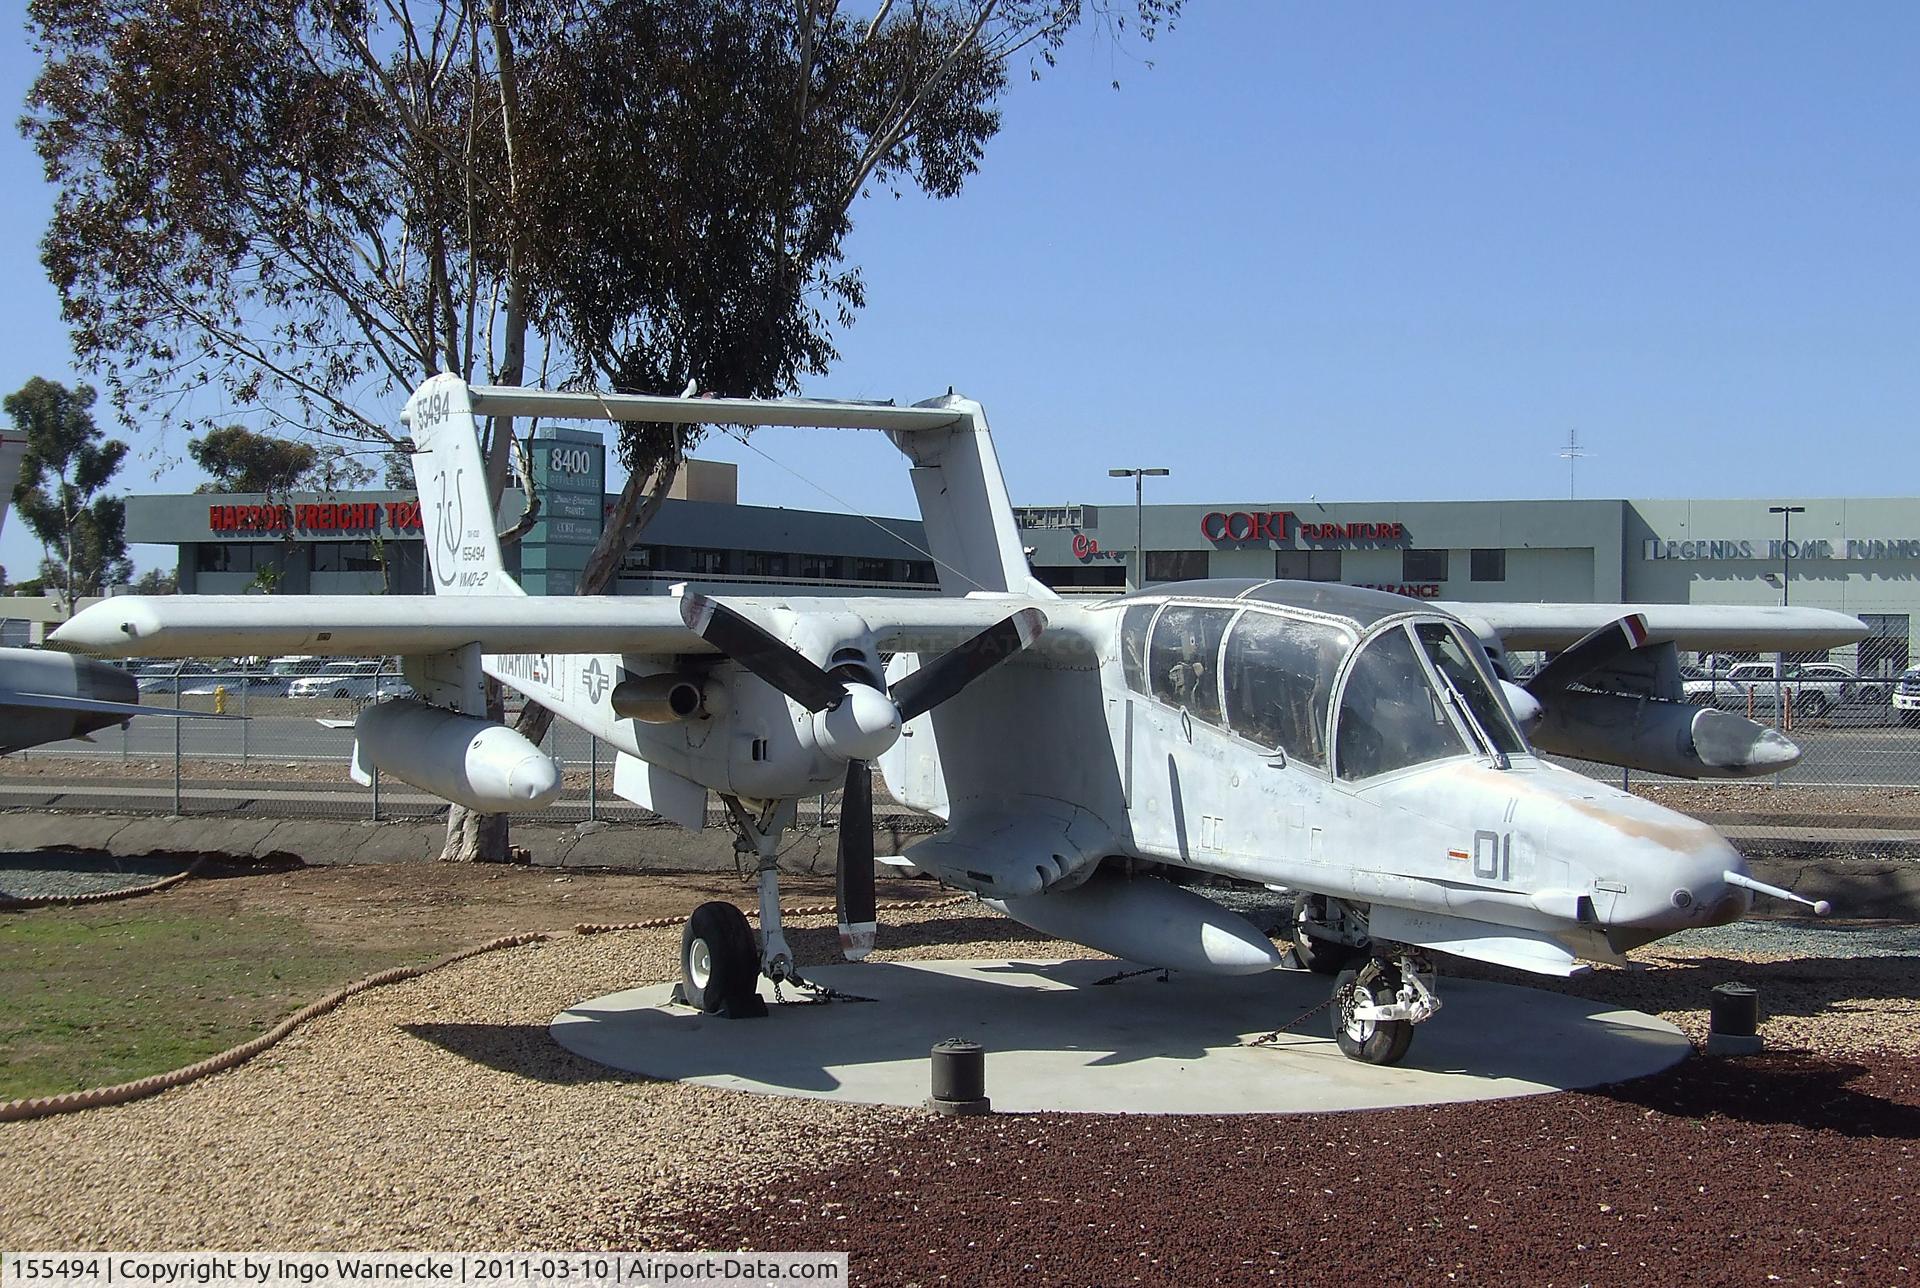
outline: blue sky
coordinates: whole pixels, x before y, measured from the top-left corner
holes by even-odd
[[[1345,7],[1196,0],[1178,30],[1151,48],[1151,70],[1085,37],[1037,84],[1017,76],[981,173],[951,202],[878,196],[862,204],[849,250],[868,280],[869,307],[839,341],[842,363],[807,393],[916,400],[955,386],[987,404],[1015,503],[1131,500],[1109,465],[1168,465],[1150,501],[1564,497],[1568,431],[1582,438],[1579,496],[1799,496],[1920,494],[1903,470],[1920,403],[1920,144],[1920,6],[1903,5],[1406,3]],[[31,375],[73,376],[55,300],[33,253],[51,201],[29,149],[10,133],[0,145],[0,229],[12,261],[0,383],[9,392]],[[890,447],[860,435],[762,431],[756,446],[859,510],[911,514],[911,490]],[[717,443],[702,454],[741,460],[743,501],[842,508],[736,444]],[[17,104],[33,70],[17,43],[0,52],[0,81]],[[37,562],[31,540],[10,522],[0,560],[17,576]],[[130,487],[176,489],[193,480],[143,463],[125,475]]]

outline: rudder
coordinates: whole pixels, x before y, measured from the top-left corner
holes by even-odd
[[[425,550],[435,594],[451,595],[515,595],[525,593],[506,572],[497,535],[495,513],[487,495],[486,472],[467,383],[456,376],[442,373],[427,380],[411,396],[401,417],[415,445],[412,462],[425,530]]]

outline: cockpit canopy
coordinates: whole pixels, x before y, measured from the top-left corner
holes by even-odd
[[[1157,597],[1123,604],[1119,627],[1123,677],[1128,688],[1184,713],[1193,722],[1217,729],[1297,764],[1358,781],[1453,757],[1480,756],[1500,762],[1527,750],[1476,641],[1458,622],[1420,614],[1396,597],[1363,592],[1364,603],[1322,594],[1311,608],[1257,593],[1269,586],[1299,588],[1301,583],[1206,583],[1163,588]]]

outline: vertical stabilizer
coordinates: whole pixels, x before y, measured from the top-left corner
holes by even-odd
[[[525,592],[505,573],[468,384],[454,375],[442,374],[429,379],[414,392],[401,416],[415,445],[412,463],[422,511],[426,553],[436,595],[513,595]]]
[[[948,428],[888,432],[891,439],[915,466],[911,472],[930,553],[934,556],[942,592],[953,596],[984,590],[1056,599],[1055,593],[1031,576],[983,408],[975,401],[951,395],[916,405],[953,411],[961,418]]]

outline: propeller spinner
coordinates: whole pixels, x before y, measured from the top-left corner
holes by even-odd
[[[893,746],[906,722],[945,702],[995,666],[1033,644],[1046,625],[1045,615],[1036,608],[1021,609],[944,653],[885,690],[865,682],[836,677],[740,613],[706,596],[691,592],[681,598],[682,619],[689,628],[735,662],[814,714],[815,742],[822,749],[847,761],[836,861],[836,889],[841,945],[845,957],[857,961],[872,949],[876,927],[871,772],[867,763]]]

